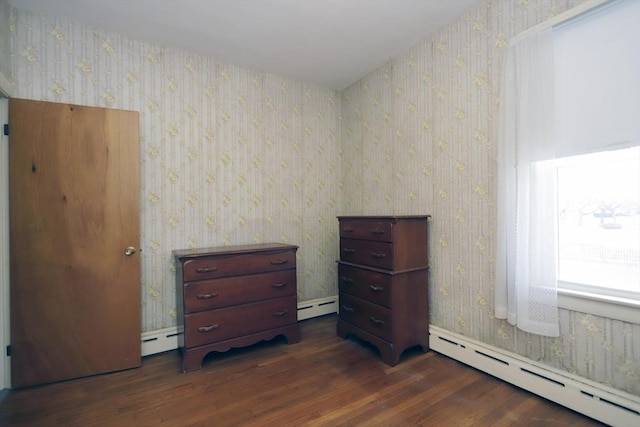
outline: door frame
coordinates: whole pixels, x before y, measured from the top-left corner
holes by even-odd
[[[8,121],[8,99],[11,95],[10,84],[4,75],[0,72],[0,214],[0,320],[0,350],[2,355],[0,365],[0,391],[10,388],[10,359],[7,355],[5,350],[10,340],[9,317],[10,313],[9,294],[9,212],[8,189],[8,137],[4,135],[3,127]]]

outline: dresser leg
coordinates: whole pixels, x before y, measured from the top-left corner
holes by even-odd
[[[390,366],[395,366],[399,363],[401,352],[396,350],[392,344],[388,345],[379,345],[377,346],[380,352],[381,358],[383,362]]]
[[[394,344],[388,342],[356,326],[342,320],[343,319],[338,319],[336,329],[337,335],[345,340],[349,334],[352,334],[363,340],[368,342],[378,349],[382,361],[390,366],[394,366],[398,364],[402,351],[399,351]]]
[[[346,339],[347,335],[347,331],[346,331],[342,321],[339,319],[338,318],[336,329],[337,336],[338,336],[341,338]]]
[[[185,351],[182,355],[182,372],[185,373],[196,370],[201,369],[202,365],[202,361],[206,353],[198,351]]]
[[[292,344],[300,342],[301,339],[300,332],[298,325],[297,324],[295,325],[287,328],[283,330],[282,334],[283,334],[287,341],[287,344]]]

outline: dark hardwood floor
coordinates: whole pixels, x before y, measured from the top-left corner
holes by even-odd
[[[393,368],[381,362],[374,347],[355,338],[340,339],[335,334],[336,316],[330,315],[301,322],[302,341],[289,346],[280,338],[246,348],[208,355],[201,370],[185,374],[181,373],[178,351],[145,357],[141,368],[48,385],[6,392],[0,405],[0,426],[340,426],[600,426],[600,423],[489,376],[434,352],[422,353],[418,348],[405,351],[399,364]]]

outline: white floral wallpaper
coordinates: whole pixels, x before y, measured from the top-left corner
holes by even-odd
[[[12,68],[10,44],[11,44],[11,34],[9,22],[10,20],[10,8],[7,2],[0,1],[0,74],[2,74],[5,79],[9,80],[12,75]]]
[[[545,364],[640,396],[640,325],[564,310],[560,310],[561,337],[547,338],[523,332],[493,316],[493,263],[496,226],[496,130],[498,122],[500,77],[503,57],[509,38],[530,27],[581,3],[577,0],[486,0],[460,18],[342,92],[344,195],[348,196],[343,205],[344,214],[398,214],[427,213],[432,215],[430,230],[430,320],[434,325],[516,353]]]
[[[341,189],[336,178],[340,168],[339,139],[340,98],[338,93],[261,72],[240,68],[187,52],[155,46],[63,20],[38,16],[13,9],[11,24],[16,97],[140,111],[141,145],[141,240],[143,332],[175,326],[175,268],[171,255],[173,249],[269,242],[280,242],[298,245],[298,295],[300,302],[336,294],[335,265],[338,249],[335,243]]]
[[[174,281],[170,254],[172,249],[227,244],[275,241],[299,244],[298,265],[299,301],[336,295],[337,214],[432,214],[430,229],[431,294],[431,323],[537,361],[640,396],[640,326],[562,309],[560,338],[545,338],[524,333],[493,317],[493,265],[495,222],[495,131],[497,122],[501,60],[510,36],[583,2],[579,0],[486,0],[465,15],[340,93],[227,64],[187,52],[159,47],[67,21],[33,15],[12,9],[10,21],[13,80],[17,97],[138,110],[141,118],[143,330],[148,331],[175,325]]]

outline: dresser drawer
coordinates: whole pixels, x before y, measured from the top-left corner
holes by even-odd
[[[296,297],[294,296],[253,303],[197,313],[184,316],[184,338],[186,347],[193,347],[234,338],[297,323],[297,310]]]
[[[359,220],[347,220],[345,219],[340,221],[340,238],[359,239],[372,240],[389,242],[393,241],[393,224],[387,221]]]
[[[361,298],[374,303],[383,305],[387,307],[391,307],[391,297],[392,275],[385,274],[361,268],[346,265],[340,263],[338,267],[339,285],[339,291]]]
[[[349,295],[344,293],[339,293],[339,299],[340,303],[339,310],[339,315],[340,319],[347,321],[363,329],[388,341],[392,340],[392,313],[390,309],[383,307]]]
[[[287,270],[277,272],[230,277],[192,282],[184,284],[184,313],[188,314],[206,310],[215,309],[235,305],[288,296],[296,296],[296,270]]]
[[[184,262],[183,267],[183,280],[186,282],[223,277],[241,274],[248,274],[262,272],[283,270],[295,268],[296,264],[295,252],[291,251],[286,251],[282,252],[257,253],[247,254],[214,255],[190,259]]]
[[[340,239],[340,252],[341,260],[356,264],[361,264],[386,269],[392,269],[393,265],[394,251],[392,243],[373,241],[350,239]]]

